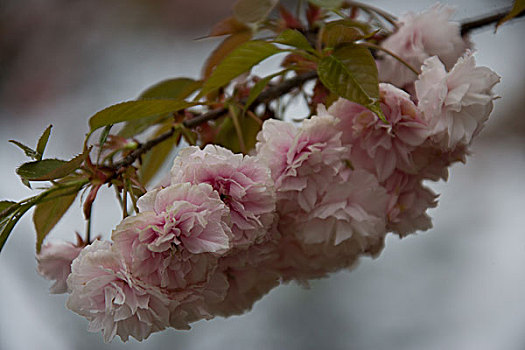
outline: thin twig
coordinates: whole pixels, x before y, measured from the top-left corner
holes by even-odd
[[[472,31],[492,24],[496,24],[496,23],[507,15],[511,9],[509,8],[495,14],[484,15],[474,19],[468,19],[462,22],[461,27],[461,35],[463,36],[470,33]],[[518,15],[512,19],[520,18],[525,16],[525,11],[523,11]]]
[[[256,100],[252,103],[252,109],[263,103],[266,103],[279,97],[300,86],[306,82],[317,77],[317,71],[310,71],[286,80],[281,83],[271,86],[260,94]],[[141,156],[157,145],[173,136],[175,132],[175,128],[172,129],[142,144],[120,161],[115,163],[111,168],[117,172],[122,169],[131,165]],[[205,122],[216,119],[228,113],[228,109],[222,107],[210,111],[183,122],[183,125],[187,128],[193,128]]]
[[[128,216],[127,203],[128,202],[127,193],[128,193],[125,181],[124,180],[123,193],[123,205],[122,209],[123,213],[123,219],[124,219]]]
[[[91,221],[91,213],[90,211],[90,215],[87,220],[86,225],[86,233],[85,240],[86,244],[89,244],[91,241],[91,232],[92,228]]]
[[[389,55],[393,57],[413,72],[416,76],[420,74],[416,68],[409,64],[409,63],[393,52],[385,48],[375,44],[367,42],[360,42],[359,45],[360,45],[374,49],[383,51]]]
[[[383,10],[373,6],[363,3],[355,1],[348,1],[348,4],[362,9],[367,9],[379,15],[395,27],[397,27],[397,18],[391,14]]]

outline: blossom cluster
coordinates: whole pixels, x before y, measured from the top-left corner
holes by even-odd
[[[418,76],[403,67],[392,57],[380,56],[377,63],[380,75],[380,106],[386,120],[359,104],[341,98],[327,108],[319,104],[317,114],[297,125],[279,120],[269,120],[264,123],[252,155],[240,155],[218,146],[191,147],[181,150],[171,169],[169,184],[148,192],[138,200],[139,213],[126,218],[113,230],[110,241],[96,241],[84,248],[68,244],[58,246],[48,243],[38,257],[40,273],[56,282],[52,289],[55,293],[69,292],[67,307],[88,319],[90,331],[102,331],[107,342],[117,335],[124,341],[131,336],[139,340],[168,327],[187,330],[194,321],[243,313],[271,289],[286,281],[305,282],[351,266],[362,256],[376,256],[383,248],[386,234],[390,232],[403,236],[433,226],[426,210],[437,205],[437,195],[424,185],[425,180],[447,179],[449,166],[456,161],[465,161],[469,145],[483,127],[492,109],[494,97],[492,89],[500,78],[488,68],[476,66],[469,42],[460,36],[458,25],[449,21],[450,9],[438,6],[423,14],[410,14],[400,19],[398,30],[382,45],[422,71]]]

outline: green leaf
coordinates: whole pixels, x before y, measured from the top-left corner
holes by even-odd
[[[373,112],[379,113],[379,117],[384,120],[384,118],[379,107],[379,88],[377,67],[371,54],[368,49],[354,44],[346,44],[343,46],[339,47],[329,56],[323,58],[318,66],[318,72],[320,80],[329,90],[342,97],[367,107],[375,106]]]
[[[251,31],[250,27],[243,23],[239,21],[234,17],[229,17],[214,25],[208,37],[221,36],[231,34],[248,31]]]
[[[197,142],[197,138],[198,136],[195,132],[190,129],[186,128],[185,126],[181,124],[179,127],[180,127],[180,132],[181,132],[184,139],[190,146],[195,146]]]
[[[60,182],[57,186],[50,188],[36,196],[24,200],[19,203],[15,203],[7,201],[0,202],[2,207],[10,206],[0,212],[0,252],[3,247],[11,232],[18,221],[29,209],[35,205],[39,205],[54,200],[58,197],[77,194],[84,185],[90,182],[88,178],[72,178],[67,181]],[[74,179],[74,183],[70,181]]]
[[[288,71],[286,68],[285,70],[272,74],[261,79],[251,88],[250,93],[245,103],[244,110],[245,112],[257,98],[265,88],[271,80],[275,77],[283,74],[287,72]]]
[[[36,232],[36,251],[40,252],[41,247],[44,240],[51,230],[59,221],[63,216],[72,204],[77,196],[77,192],[82,187],[78,187],[73,193],[71,188],[60,189],[54,192],[53,191],[54,199],[37,204],[33,216],[33,221]]]
[[[159,82],[146,90],[140,95],[139,99],[149,99],[153,98],[158,99],[174,99],[181,100],[186,98],[202,86],[202,81],[198,81],[188,78],[176,78]],[[151,126],[159,123],[166,119],[166,115],[155,115],[155,116],[127,121],[117,135],[127,138],[129,138],[141,133]]]
[[[101,133],[99,139],[99,147],[102,148],[108,137],[111,129],[113,125],[111,124],[112,125],[107,125]]]
[[[166,119],[167,119],[167,115],[161,115],[159,116],[147,117],[126,122],[122,128],[117,134],[125,138],[130,138],[143,132],[152,126],[161,122]]]
[[[15,140],[9,140],[9,142],[17,146],[23,150],[26,155],[27,156],[33,159],[38,160],[39,155],[36,151],[25,145]]]
[[[270,56],[271,56],[282,51],[270,43],[262,41],[249,41],[240,45],[221,61],[213,71],[208,79],[204,84],[199,95],[201,97],[227,84],[233,79],[242,74],[251,70],[251,68]]]
[[[331,22],[326,25],[323,31],[322,37],[322,41],[326,47],[334,47],[342,43],[349,43],[363,38],[364,34],[360,28],[354,26],[350,26],[344,21],[334,21],[336,22]]]
[[[509,13],[497,23],[496,28],[496,30],[499,26],[508,21],[519,15],[521,12],[525,11],[525,0],[515,0],[513,6],[513,7]]]
[[[239,144],[240,150],[242,153],[246,154],[247,150],[244,141],[245,136],[244,135],[243,129],[241,126],[241,112],[238,107],[232,104],[231,103],[228,107],[229,111],[234,127]]]
[[[143,157],[140,172],[141,183],[144,185],[148,184],[157,173],[160,168],[165,164],[168,157],[177,145],[180,138],[181,130],[179,129],[175,131],[173,136],[155,146],[154,151],[146,153]],[[171,129],[172,125],[171,124],[159,128],[151,137],[155,137],[164,133]]]
[[[42,178],[46,178],[46,175],[50,173],[63,166],[67,161],[56,159],[45,159],[40,161],[30,162],[22,164],[16,171],[18,175],[27,180],[39,180]]]
[[[308,0],[310,3],[319,7],[327,9],[338,9],[342,6],[343,0]]]
[[[236,128],[234,122],[231,117],[228,116],[220,123],[219,130],[215,139],[215,143],[229,149],[234,153],[238,153],[242,152],[241,146]],[[244,146],[247,152],[254,148],[256,143],[256,134],[261,130],[261,125],[251,118],[241,114],[238,118],[238,122],[242,133]]]
[[[277,43],[282,44],[300,49],[309,52],[315,53],[315,50],[310,44],[304,35],[297,30],[293,29],[287,29],[280,33],[274,41]]]
[[[48,142],[51,131],[52,125],[49,125],[45,130],[41,136],[38,141],[36,150],[39,155],[38,159],[36,160],[41,160]]]
[[[33,159],[38,161],[42,159],[45,148],[47,144],[49,138],[52,125],[48,126],[39,139],[36,150],[33,149],[17,141],[13,140],[9,140],[9,142],[13,143],[24,151],[27,156]]]
[[[0,220],[0,251],[1,251],[14,227],[20,219],[35,203],[31,201],[31,202],[21,205],[9,216],[5,218]]]
[[[80,167],[80,166],[87,156],[87,152],[77,156],[69,161],[67,161],[56,159],[46,159],[39,161],[31,162],[22,164],[17,170],[17,174],[26,180],[33,181],[43,181],[52,180],[65,177]]]
[[[91,132],[99,128],[112,124],[144,118],[157,116],[178,111],[195,105],[195,103],[187,102],[183,100],[161,99],[150,99],[148,100],[128,101],[111,106],[97,113],[89,119],[89,123]]]
[[[148,99],[152,98],[159,99],[184,99],[196,90],[202,86],[202,81],[198,81],[188,78],[175,78],[162,81],[150,87],[146,90],[140,95],[139,99]]]
[[[277,4],[280,1],[276,0],[238,0],[233,7],[233,11],[235,18],[241,22],[246,23],[257,23],[265,19],[271,11]]]

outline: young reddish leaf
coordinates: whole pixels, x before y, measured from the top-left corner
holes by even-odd
[[[233,7],[233,11],[235,18],[241,22],[246,23],[256,23],[260,22],[266,18],[271,11],[277,4],[280,1],[276,0],[238,0]]]
[[[180,130],[176,130],[173,136],[155,146],[153,151],[146,153],[142,159],[142,163],[140,169],[140,174],[141,182],[144,186],[150,182],[152,178],[156,175],[159,169],[165,164],[168,157],[175,148],[179,142],[181,134]],[[173,126],[170,124],[158,128],[152,137],[156,137],[170,130]]]
[[[237,33],[239,32],[250,31],[251,29],[243,23],[239,21],[234,17],[228,17],[215,25],[211,31],[209,35],[211,37],[215,36],[219,36]]]
[[[310,44],[304,35],[297,30],[293,29],[286,29],[278,35],[274,41],[277,43],[298,48],[298,49],[313,53],[317,52]]]
[[[37,252],[40,252],[41,246],[45,238],[51,230],[60,220],[75,200],[78,191],[82,187],[79,187],[73,190],[69,188],[55,191],[53,194],[55,197],[51,200],[37,204],[33,216],[33,221],[36,232],[36,248]]]
[[[310,27],[313,27],[314,23],[318,20],[319,20],[321,15],[321,11],[319,7],[309,2],[306,14],[307,21]]]
[[[201,97],[223,86],[228,84],[231,80],[244,73],[250,71],[252,67],[256,65],[265,59],[282,51],[270,43],[262,41],[249,41],[242,44],[235,49],[226,57],[219,64],[212,73],[210,77],[204,83],[199,95]]]
[[[44,181],[57,179],[65,177],[80,167],[80,166],[87,156],[87,153],[83,153],[68,161],[56,159],[46,159],[39,161],[31,162],[22,164],[17,170],[17,174],[26,180],[33,181]]]
[[[174,112],[196,105],[196,103],[187,102],[183,100],[163,99],[150,99],[146,100],[141,100],[124,102],[109,107],[97,113],[89,119],[89,123],[91,132],[99,128],[116,123],[144,118],[157,116]]]
[[[39,139],[37,145],[36,150],[40,157],[36,160],[41,160],[48,142],[51,131],[52,125],[49,125],[45,130]]]
[[[252,35],[252,31],[244,31],[233,34],[227,38],[217,46],[207,59],[204,65],[202,73],[203,78],[207,79],[218,64],[229,54],[236,48],[243,43],[251,39]]]
[[[287,10],[284,6],[280,5],[279,8],[279,12],[281,16],[285,23],[286,28],[297,29],[304,29],[304,28],[300,21]]]
[[[501,25],[506,22],[521,14],[525,9],[525,0],[514,0],[514,3],[512,8],[508,14],[497,23],[496,28],[496,29]]]

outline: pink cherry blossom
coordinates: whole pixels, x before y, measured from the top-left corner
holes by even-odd
[[[208,184],[191,185],[190,183],[182,183],[149,192],[139,199],[138,204],[141,212],[135,216],[124,219],[111,234],[115,244],[115,249],[119,250],[135,275],[148,282],[162,287],[175,288],[184,288],[199,281],[204,282],[216,263],[216,257],[207,255],[212,253],[219,255],[225,253],[230,247],[231,232],[227,223],[228,217],[228,209],[220,199],[218,193]]]
[[[234,249],[227,255],[221,257],[215,275],[221,276],[227,281],[228,287],[225,295],[223,299],[214,299],[206,298],[208,308],[212,314],[226,317],[244,313],[252,307],[255,302],[261,298],[280,283],[280,274],[275,270],[270,268],[271,262],[277,258],[281,235],[276,229],[277,221],[268,232],[268,239],[262,243],[254,244],[246,249]]]
[[[67,285],[66,281],[71,271],[71,263],[79,254],[83,247],[74,244],[70,242],[61,241],[45,243],[40,252],[36,257],[39,266],[37,267],[39,274],[49,280],[54,280],[55,282],[50,288],[50,292],[53,294],[59,294],[67,292]]]
[[[331,183],[344,180],[344,171],[347,167],[345,161],[349,155],[349,148],[341,145],[341,132],[338,128],[338,121],[332,116],[325,113],[303,121],[299,128],[283,121],[269,120],[264,123],[262,130],[257,137],[258,142],[256,146],[257,156],[265,162],[269,167],[276,186],[278,201],[290,201],[307,210],[312,209],[319,195],[325,192]]]
[[[361,256],[377,256],[384,246],[384,235],[361,236],[356,234],[337,245],[327,242],[307,244],[293,235],[284,235],[278,247],[278,258],[272,261],[270,267],[279,272],[281,279],[285,282],[293,280],[307,286],[308,280],[322,278],[341,269],[349,269],[353,267]]]
[[[279,270],[285,280],[294,279],[305,280],[311,278],[318,278],[342,268],[351,266],[359,256],[377,251],[381,247],[386,231],[386,219],[389,196],[374,175],[362,169],[357,169],[350,172],[347,181],[331,185],[312,210],[306,211],[296,206],[294,210],[290,210],[280,217],[279,228],[283,237],[279,244],[278,250],[280,256],[273,263],[273,268]]]
[[[449,70],[470,45],[468,39],[461,38],[459,23],[450,21],[450,18],[454,12],[453,8],[439,4],[426,11],[418,14],[410,12],[401,17],[398,22],[398,29],[382,43],[382,47],[396,54],[418,70],[426,58],[437,55]],[[379,62],[379,73],[381,81],[391,83],[402,88],[416,80],[416,75],[395,58],[384,53]]]
[[[171,171],[172,183],[189,182],[194,184],[206,183],[212,186],[219,194],[230,210],[233,239],[232,244],[236,247],[246,247],[251,244],[264,240],[267,232],[274,219],[275,213],[275,191],[269,169],[257,158],[233,153],[229,150],[219,146],[207,145],[202,151],[197,147],[190,147],[183,149],[175,160]]]
[[[435,181],[444,180],[445,182],[448,178],[448,168],[454,163],[459,162],[466,163],[466,158],[470,153],[467,145],[458,144],[454,149],[450,150],[446,149],[444,150],[430,138],[423,144],[412,152],[412,157],[418,169],[418,175],[420,178]]]
[[[432,226],[432,222],[430,217],[426,212],[429,208],[433,208],[437,206],[437,195],[423,185],[420,177],[411,175],[397,171],[385,181],[385,186],[390,196],[390,200],[388,206],[388,228],[401,236],[413,233],[418,230],[429,230]]]
[[[415,84],[418,105],[429,125],[433,141],[439,144],[443,150],[453,150],[458,144],[469,145],[473,137],[479,133],[492,110],[495,97],[492,89],[501,78],[487,67],[477,67],[472,53],[469,52],[460,58],[448,74],[442,62],[435,56],[425,60],[421,74]]]
[[[428,128],[410,97],[407,93],[389,84],[381,83],[380,88],[381,108],[388,123],[384,122],[374,113],[362,106],[344,99],[339,99],[329,108],[328,112],[340,120],[340,127],[343,132],[342,137],[343,143],[352,145],[352,155],[349,159],[355,168],[363,168],[375,173],[382,182],[391,175],[396,168],[409,173],[417,173],[417,168],[410,153],[427,139]]]
[[[388,197],[384,188],[380,186],[375,176],[361,169],[357,169],[351,173],[347,181],[343,183],[332,184],[311,211],[298,211],[288,215],[293,219],[283,218],[283,220],[292,221],[288,230],[297,236],[299,240],[307,244],[328,243],[336,246],[354,235],[365,236],[371,236],[376,235],[381,236],[385,234],[386,214]]]
[[[263,266],[254,266],[249,265],[238,268],[234,266],[226,266],[218,271],[217,275],[223,276],[227,281],[228,285],[227,293],[222,300],[213,302],[208,300],[207,308],[213,315],[217,315],[225,317],[242,314],[252,308],[255,302],[259,300],[271,290],[280,284],[280,274],[276,271],[268,269]]]
[[[110,242],[97,241],[84,248],[72,265],[72,271],[67,281],[71,293],[66,304],[68,308],[89,320],[89,331],[93,332],[102,331],[106,342],[110,341],[118,334],[124,342],[131,336],[139,340],[147,338],[151,333],[163,330],[169,325],[169,308],[170,300],[158,288],[143,282],[131,275],[122,258],[112,247]]]
[[[189,286],[183,289],[179,289],[170,293],[171,300],[170,307],[170,326],[176,329],[182,330],[186,330],[190,329],[190,324],[203,319],[210,320],[217,315],[211,312],[208,303],[218,303],[224,301],[229,286],[225,275],[216,273],[212,273],[205,283]]]

